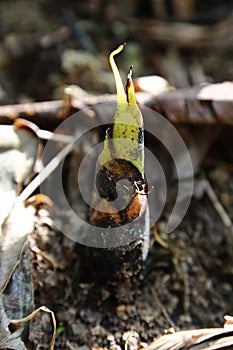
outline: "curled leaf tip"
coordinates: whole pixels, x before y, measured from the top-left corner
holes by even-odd
[[[118,54],[123,51],[124,47],[126,44],[127,43],[123,43],[115,50],[110,54],[109,59],[110,64],[112,69],[116,85],[117,95],[118,99],[118,103],[125,103],[126,101],[126,97],[125,93],[124,88],[120,74],[114,59],[114,56]]]

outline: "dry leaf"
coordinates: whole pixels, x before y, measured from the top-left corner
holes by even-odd
[[[202,349],[209,350],[213,350],[229,348],[229,347],[233,348],[233,317],[229,316],[225,316],[226,321],[223,328],[212,328],[181,331],[171,334],[163,335],[153,342],[147,347],[143,350],[172,350],[187,349],[198,350]]]
[[[3,308],[1,294],[0,297],[0,349],[3,348],[7,348],[21,350],[26,350],[26,348],[20,337],[20,336],[22,332],[23,328],[20,327],[19,329],[12,333],[10,331],[8,327],[10,322]]]

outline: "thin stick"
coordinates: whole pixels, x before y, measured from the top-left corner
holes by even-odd
[[[151,288],[151,291],[154,298],[156,302],[161,310],[161,311],[165,317],[167,321],[171,326],[172,327],[176,330],[177,330],[177,326],[176,325],[172,320],[169,315],[166,309],[162,303],[161,302],[155,289],[155,286]]]
[[[45,130],[39,129],[37,132],[37,136],[41,139],[45,140],[49,140],[57,142],[61,142],[67,144],[69,144],[73,142],[73,136],[61,134],[56,133]]]
[[[208,179],[204,178],[202,181],[207,194],[213,205],[216,211],[219,215],[225,227],[229,228],[232,227],[232,222],[230,217],[220,202]]]
[[[36,115],[44,116],[53,115],[51,116],[56,116],[59,111],[64,105],[64,101],[60,100],[56,101],[52,101],[38,102],[19,104],[12,105],[0,106],[0,117],[5,117],[10,119],[13,120],[20,117],[26,117],[24,116],[32,117]]]
[[[17,198],[15,204],[19,201],[25,201],[30,196],[31,196],[34,191],[43,183],[45,179],[47,179],[50,174],[55,170],[64,158],[71,152],[73,143],[74,143],[75,139],[73,139],[73,142],[67,145],[53,158],[39,174],[35,177],[21,193]]]

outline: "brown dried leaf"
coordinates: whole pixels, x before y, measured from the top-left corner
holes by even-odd
[[[175,124],[181,123],[202,124],[227,124],[232,125],[233,122],[232,117],[232,111],[233,99],[232,101],[233,86],[233,82],[225,82],[217,84],[211,84],[201,85],[186,89],[180,89],[166,92],[156,96],[145,103],[163,115],[167,116],[169,120]]]
[[[7,348],[21,350],[26,350],[26,348],[20,337],[20,336],[22,332],[22,328],[17,329],[16,331],[12,333],[9,329],[8,327],[10,322],[9,321],[3,308],[1,295],[0,298],[0,348],[9,349]]]
[[[20,186],[29,176],[33,174],[33,168],[36,160],[38,149],[38,139],[34,132],[25,125],[23,129],[19,126],[0,125],[0,192],[1,194],[0,209],[0,293],[2,293],[7,284],[12,273],[19,259],[20,253],[28,233],[32,232],[33,224],[33,214],[30,207],[26,209],[21,201],[16,204],[18,205],[14,205],[18,192]]]
[[[54,349],[56,330],[56,320],[54,314],[51,310],[44,306],[42,306],[37,309],[24,318],[18,319],[12,320],[14,319],[8,319],[3,309],[2,300],[0,295],[0,348],[8,349],[22,350],[26,350],[26,348],[20,337],[23,330],[22,324],[31,321],[39,312],[43,311],[51,314],[52,322],[54,327],[54,331],[52,337],[49,347],[50,350]]]
[[[24,246],[20,255],[20,259],[17,266],[13,272],[12,277],[2,295],[2,301],[4,310],[9,318],[22,318],[33,310],[33,289],[31,271],[30,257],[28,253],[28,244],[24,244]]]
[[[0,125],[0,190],[1,194],[0,209],[0,312],[1,316],[0,325],[0,348],[26,349],[20,337],[24,327],[20,326],[13,330],[8,328],[10,322],[7,317],[20,318],[29,311],[33,301],[30,270],[30,266],[26,250],[23,252],[28,233],[32,232],[34,220],[34,207],[25,207],[22,201],[15,202],[21,185],[27,178],[33,174],[33,168],[36,160],[38,149],[38,139],[32,131],[16,126],[12,126]]]
[[[175,350],[184,349],[201,350],[199,349],[211,350],[224,349],[228,347],[233,347],[233,317],[229,316],[225,316],[226,321],[223,328],[212,328],[182,331],[177,332],[172,334],[163,335],[153,342],[147,347],[143,350]]]

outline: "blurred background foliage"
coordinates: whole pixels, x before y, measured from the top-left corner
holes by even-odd
[[[59,1],[51,0],[2,0],[0,4],[0,104],[18,103],[35,100],[39,101],[62,98],[64,87],[68,84],[75,84],[92,93],[114,93],[115,89],[108,62],[108,53],[119,44],[126,41],[128,45],[123,55],[118,58],[119,65],[125,74],[130,65],[134,64],[134,76],[154,74],[161,75],[177,88],[190,86],[205,82],[219,82],[233,79],[232,55],[233,51],[233,2],[229,0],[126,0],[63,0]]]

